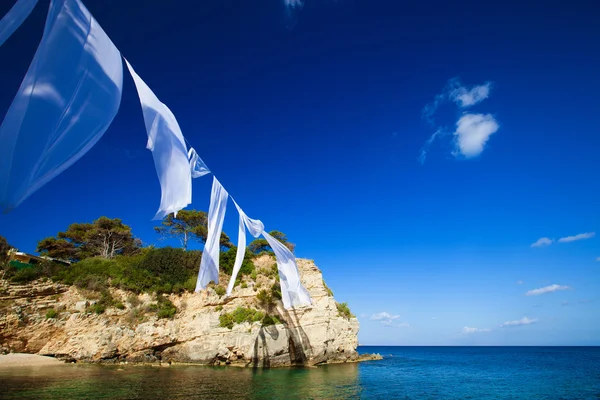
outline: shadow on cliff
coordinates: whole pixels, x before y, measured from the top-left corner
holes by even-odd
[[[267,312],[278,317],[288,333],[288,345],[289,365],[302,366],[307,365],[312,355],[312,348],[308,336],[300,324],[300,320],[295,309],[289,311],[279,307],[267,307]],[[262,325],[254,342],[254,354],[252,362],[254,368],[261,366],[267,368],[274,366],[271,358],[279,355],[277,354],[270,355],[266,335],[267,333],[275,342],[279,337],[280,333],[276,325]]]

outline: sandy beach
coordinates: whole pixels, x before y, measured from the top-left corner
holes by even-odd
[[[41,356],[33,354],[24,354],[16,353],[14,354],[0,355],[0,368],[17,367],[42,366],[50,366],[60,364],[64,364],[63,362],[55,358],[51,357]]]

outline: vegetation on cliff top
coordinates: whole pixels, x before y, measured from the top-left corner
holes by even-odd
[[[149,293],[157,295],[157,302],[151,311],[156,312],[159,318],[170,318],[177,312],[176,307],[162,294],[177,294],[194,291],[202,252],[197,250],[188,250],[189,241],[205,243],[207,232],[207,216],[205,212],[194,210],[181,210],[177,216],[169,215],[155,229],[162,239],[175,238],[180,240],[182,248],[143,246],[140,240],[135,237],[130,227],[117,218],[101,217],[90,223],[73,223],[55,236],[38,241],[37,251],[51,259],[25,268],[19,268],[8,263],[8,252],[11,248],[6,239],[0,235],[0,265],[2,269],[2,277],[17,283],[24,283],[41,278],[49,278],[56,282],[72,285],[82,289],[99,293],[99,299],[88,308],[89,312],[103,313],[108,307],[126,308],[122,302],[114,300],[108,290],[109,286],[137,293]],[[253,261],[255,257],[264,254],[274,254],[266,239],[256,239],[248,245],[236,283],[244,288],[248,287],[248,281],[257,282],[259,272],[276,281],[269,287],[258,291],[256,286],[258,304],[267,312],[240,308],[231,313],[221,314],[220,325],[226,327],[231,327],[236,323],[259,321],[266,325],[278,323],[277,317],[268,314],[282,297],[277,264],[272,264],[270,268],[257,270]],[[224,231],[221,237],[220,267],[222,273],[230,276],[233,271],[237,250]],[[271,235],[293,251],[296,246],[289,242],[286,235],[278,231],[270,231]],[[346,303],[340,303],[338,307],[339,314],[347,318],[353,317]],[[223,285],[215,285],[214,290],[220,297],[226,293]],[[56,259],[72,262],[68,266],[50,260]],[[331,296],[331,290],[325,286]]]

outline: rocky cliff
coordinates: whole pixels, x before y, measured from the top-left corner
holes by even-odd
[[[167,296],[178,310],[172,318],[159,318],[156,312],[156,298],[147,294],[138,295],[111,288],[111,295],[116,301],[101,314],[96,314],[90,306],[99,301],[98,293],[46,281],[25,285],[11,285],[3,280],[0,290],[0,343],[3,352],[25,352],[87,362],[146,362],[191,363],[218,365],[263,366],[313,365],[327,363],[357,361],[358,320],[338,310],[338,305],[323,280],[321,272],[311,260],[297,259],[303,283],[312,296],[313,306],[286,311],[279,300],[267,306],[256,297],[261,288],[269,287],[276,279],[267,273],[275,262],[270,256],[261,256],[255,262],[259,274],[252,280],[246,278],[236,286],[231,297],[219,296],[217,288],[210,288],[199,294],[189,293]],[[223,327],[223,315],[230,315],[241,308],[256,310],[264,310],[274,317],[267,325],[264,321],[235,323]]]

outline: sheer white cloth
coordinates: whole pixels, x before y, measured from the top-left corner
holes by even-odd
[[[249,219],[232,197],[232,200],[239,213],[239,225],[237,249],[235,262],[231,278],[227,288],[227,297],[231,294],[238,274],[244,259],[246,247],[246,227],[247,225],[250,232],[254,237],[258,237],[265,230],[262,221]]]
[[[0,208],[7,210],[14,208],[34,192],[69,167],[85,154],[99,140],[111,123],[119,108],[122,90],[123,69],[120,53],[80,0],[52,0],[42,39],[24,79],[0,127]]]
[[[169,108],[159,100],[148,86],[135,71],[129,62],[125,60],[128,68],[134,80],[142,107],[148,138],[147,147],[152,153],[161,188],[161,201],[159,209],[153,219],[159,221],[171,213],[176,213],[191,203],[192,198],[191,171],[186,144],[177,120]]]
[[[201,177],[210,173],[210,171],[204,162],[197,153],[194,148],[190,148],[188,155],[190,162],[191,174],[192,178],[197,178]]]
[[[198,292],[206,288],[210,281],[219,282],[219,265],[220,239],[229,195],[217,179],[213,175],[213,182],[211,194],[211,199],[208,216],[208,229],[207,236],[201,260],[199,273],[195,291]]]
[[[18,0],[8,12],[0,21],[0,45],[1,47],[4,43],[24,21],[30,14],[39,0]]]
[[[294,255],[286,246],[263,230],[262,235],[268,242],[275,254],[277,264],[280,278],[280,283],[282,291],[282,300],[285,308],[288,309],[295,307],[306,306],[312,304],[310,295],[301,283],[298,269]]]
[[[227,296],[231,293],[245,255],[246,241],[245,228],[247,227],[250,232],[255,238],[262,234],[274,251],[278,268],[282,293],[282,300],[285,308],[288,309],[295,307],[306,306],[312,304],[311,298],[307,290],[301,283],[298,269],[294,255],[288,248],[279,241],[264,231],[264,224],[259,220],[250,219],[234,200],[234,203],[240,215],[239,228],[238,247],[233,272],[227,290]]]

